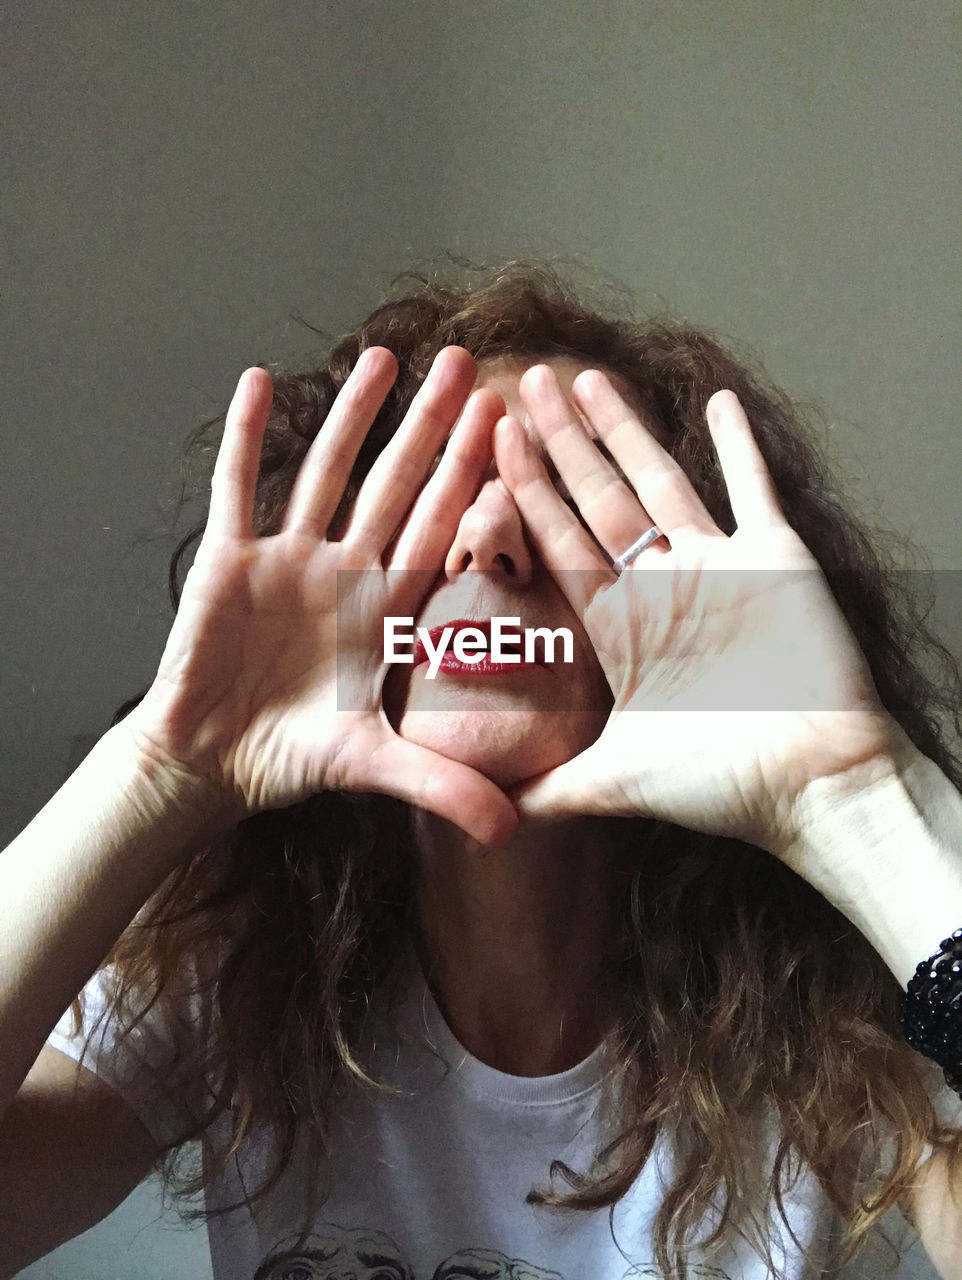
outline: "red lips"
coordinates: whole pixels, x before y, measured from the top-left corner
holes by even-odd
[[[468,628],[473,628],[482,632],[490,646],[490,620],[452,619],[444,623],[428,629],[428,634],[434,647],[438,645],[444,631],[449,627],[453,628],[445,651],[446,655],[451,653],[450,645],[458,632]],[[414,665],[428,661],[428,655],[422,640],[418,636],[414,654]]]
[[[517,651],[520,661],[510,663],[493,661],[488,651],[476,662],[466,663],[458,659],[451,646],[456,635],[467,628],[475,629],[484,635],[489,646],[491,642],[491,620],[461,619],[453,619],[428,629],[428,635],[433,645],[438,646],[445,629],[453,628],[438,669],[451,674],[486,675],[513,673],[545,665],[539,662],[526,662],[523,658],[523,626],[511,627],[511,634],[519,634],[518,646],[509,646],[508,651]],[[429,656],[420,636],[416,643],[414,654],[414,665],[429,662]]]

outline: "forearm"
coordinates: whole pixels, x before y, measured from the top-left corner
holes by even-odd
[[[197,789],[142,758],[122,724],[105,735],[66,783],[0,857],[0,1115],[12,1100],[55,1023],[145,901],[179,863],[215,833]]]
[[[846,915],[875,947],[904,989],[919,963],[938,951],[940,942],[962,924],[962,797],[942,771],[905,740],[891,762],[810,784],[798,807],[798,837],[778,854]]]

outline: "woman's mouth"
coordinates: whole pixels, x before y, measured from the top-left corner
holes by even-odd
[[[501,620],[516,625],[500,628],[494,646],[498,657],[492,656],[492,629],[490,620],[454,619],[430,628],[427,633],[428,645],[418,636],[414,653],[414,666],[435,662],[434,669],[450,674],[470,676],[490,676],[514,674],[545,666],[526,642],[526,633],[517,625],[518,619]],[[442,644],[445,648],[438,662],[437,655]]]

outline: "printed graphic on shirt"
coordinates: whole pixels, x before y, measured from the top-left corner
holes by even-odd
[[[450,1255],[436,1266],[430,1276],[418,1276],[405,1260],[397,1243],[385,1233],[367,1228],[346,1228],[333,1224],[324,1224],[311,1235],[277,1244],[263,1260],[251,1280],[339,1280],[346,1275],[355,1280],[586,1280],[580,1276],[566,1276],[519,1258],[511,1258],[499,1251],[485,1248],[467,1248]],[[620,1280],[659,1280],[662,1274],[653,1264],[633,1264],[623,1274]],[[728,1273],[718,1268],[694,1263],[689,1273],[693,1280],[731,1280]]]
[[[435,1270],[431,1280],[567,1280],[558,1271],[546,1270],[519,1259],[510,1259],[500,1252],[486,1249],[468,1249],[452,1255]]]
[[[341,1276],[348,1275],[357,1280],[419,1280],[404,1260],[396,1243],[382,1231],[360,1228],[347,1228],[325,1223],[314,1233],[306,1237],[281,1243],[272,1249],[255,1272],[251,1280],[340,1280]]]

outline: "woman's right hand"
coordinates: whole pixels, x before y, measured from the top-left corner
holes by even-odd
[[[403,422],[367,475],[340,541],[327,541],[327,531],[363,441],[397,374],[396,359],[383,347],[364,350],[304,459],[279,533],[257,538],[251,525],[263,432],[272,407],[272,383],[266,371],[251,368],[242,376],[230,407],[212,481],[210,514],[156,678],[125,723],[143,760],[203,790],[228,825],[260,810],[283,807],[325,790],[381,791],[444,817],[484,844],[505,839],[518,820],[515,810],[498,786],[469,767],[404,740],[394,732],[382,708],[384,616],[413,616],[441,568],[459,521],[490,458],[490,431],[505,405],[495,393],[483,389],[468,398],[477,372],[472,357],[459,347],[441,351]],[[384,551],[403,524],[388,566]],[[448,442],[441,463],[427,479],[439,449]]]

